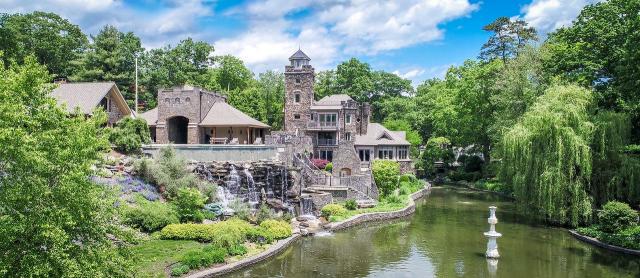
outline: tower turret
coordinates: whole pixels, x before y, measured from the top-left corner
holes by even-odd
[[[285,66],[285,91],[284,114],[284,130],[288,132],[304,132],[310,119],[311,115],[310,108],[314,101],[314,93],[313,88],[315,80],[315,75],[314,68],[309,63],[311,59],[303,52],[299,48],[289,59],[290,65]]]

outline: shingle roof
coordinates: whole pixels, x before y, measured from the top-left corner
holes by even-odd
[[[146,120],[147,124],[150,126],[156,126],[157,121],[158,117],[158,109],[157,107],[140,114],[139,117]]]
[[[355,141],[355,145],[365,146],[388,145],[411,145],[405,138],[404,132],[400,133],[401,132],[390,131],[380,124],[376,123],[369,123],[367,127],[367,134],[363,135],[356,135]]]
[[[351,97],[345,94],[336,94],[334,95],[330,95],[323,98],[315,102],[314,105],[319,106],[336,106],[341,105],[342,102],[350,101],[354,100]]]
[[[217,101],[211,108],[205,117],[200,123],[201,126],[241,126],[263,128],[269,128],[269,126],[249,116],[228,104],[222,101]]]
[[[59,84],[59,87],[53,90],[51,94],[57,100],[59,104],[66,104],[68,112],[73,112],[77,106],[79,107],[81,112],[85,114],[91,114],[96,107],[100,102],[115,85],[115,82],[89,82],[85,83],[67,83]]]
[[[309,61],[311,60],[306,54],[299,49],[290,57],[289,58],[290,62],[292,60],[299,60],[301,59]]]

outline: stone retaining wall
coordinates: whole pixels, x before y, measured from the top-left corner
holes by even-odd
[[[286,239],[279,241],[275,244],[270,247],[265,251],[255,255],[230,264],[227,264],[219,267],[207,269],[185,276],[187,278],[215,277],[227,274],[240,269],[259,262],[278,254],[287,248],[301,236],[300,234],[293,234],[292,236]]]
[[[409,215],[415,212],[415,200],[422,198],[430,190],[431,186],[428,182],[425,187],[425,188],[410,195],[409,205],[401,210],[389,212],[379,212],[367,213],[354,216],[346,220],[340,222],[332,223],[324,227],[331,231],[335,231],[348,228],[354,226],[364,223],[369,222],[373,222],[387,220],[404,217]]]
[[[640,250],[629,249],[613,245],[612,245],[602,242],[595,238],[590,237],[580,234],[577,232],[573,230],[569,230],[570,235],[571,234],[578,239],[584,242],[588,243],[610,250],[618,252],[620,252],[632,255],[640,256]]]

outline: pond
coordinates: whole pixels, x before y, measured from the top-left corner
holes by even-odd
[[[497,195],[447,187],[439,188],[432,188],[430,195],[417,202],[416,213],[409,217],[393,221],[359,226],[324,237],[308,237],[298,241],[281,254],[255,266],[232,273],[230,277],[456,277],[640,277],[640,258],[604,250],[579,241],[571,236],[566,230],[532,225],[515,212],[514,205]],[[486,240],[482,233],[489,229],[487,222],[489,205],[498,205],[497,215],[499,222],[495,229],[504,235],[498,240],[501,257],[496,265],[491,265],[484,256]]]

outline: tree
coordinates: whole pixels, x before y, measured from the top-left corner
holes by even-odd
[[[409,96],[413,94],[413,88],[410,80],[402,78],[395,74],[382,71],[376,71],[372,73],[373,87],[371,92],[368,96],[368,101],[372,106],[372,117],[374,122],[381,122],[384,118],[380,111],[382,101],[385,99],[404,96]]]
[[[422,143],[422,139],[419,133],[412,127],[410,123],[404,120],[400,119],[395,119],[389,118],[384,121],[383,126],[388,129],[394,131],[404,131],[406,135],[406,139],[411,145],[411,156],[415,158],[419,155],[419,148]]]
[[[147,91],[151,92],[154,102],[157,95],[158,88],[178,86],[186,84],[204,86],[210,82],[206,74],[212,62],[211,55],[214,50],[213,46],[201,41],[196,42],[189,38],[182,41],[173,48],[169,45],[163,48],[155,49],[145,53],[143,57],[143,70],[141,73],[142,83]],[[150,108],[155,106],[155,102],[149,104]]]
[[[599,107],[624,112],[631,114],[634,125],[634,142],[640,142],[640,96],[637,92],[640,78],[640,71],[637,66],[640,62],[640,49],[637,42],[640,41],[640,35],[637,31],[640,27],[640,19],[637,15],[640,11],[640,0],[613,0],[601,2],[585,7],[570,27],[562,28],[550,35],[546,43],[551,52],[551,56],[544,65],[553,75],[559,75],[572,82],[576,82],[581,85],[594,88],[597,92],[596,99]]]
[[[126,277],[128,262],[124,256],[123,247],[117,247],[109,238],[119,227],[114,217],[114,198],[110,198],[104,189],[89,180],[91,166],[98,160],[101,153],[109,147],[100,127],[106,119],[106,114],[97,112],[89,119],[80,114],[70,115],[50,96],[53,86],[46,68],[37,64],[35,57],[25,57],[22,66],[11,64],[7,70],[4,65],[0,66],[0,146],[0,204],[0,276],[59,277]]]
[[[522,20],[512,20],[506,17],[499,17],[493,22],[483,27],[483,30],[494,33],[482,47],[480,57],[482,60],[489,61],[498,58],[506,63],[507,59],[517,56],[519,50],[530,42],[537,40],[537,33],[534,27],[528,27],[528,24]]]
[[[285,86],[284,85],[284,74],[273,71],[269,71],[259,74],[257,84],[262,92],[264,98],[264,102],[266,115],[266,123],[271,126],[273,130],[280,130],[283,125],[283,115],[282,113],[284,105]]]
[[[0,51],[4,52],[3,60],[6,67],[10,65],[10,61],[15,61],[19,63],[24,63],[26,58],[35,54],[39,63],[45,65],[49,71],[56,77],[67,77],[73,74],[75,67],[75,63],[86,48],[88,41],[78,26],[55,14],[36,11],[28,14],[0,14]]]
[[[362,62],[355,58],[351,58],[351,59],[337,66],[336,75],[336,88],[339,93],[348,95],[358,102],[366,102],[370,101],[370,95],[373,89],[373,76],[369,64]]]
[[[120,32],[115,26],[105,25],[96,36],[91,36],[92,43],[89,45],[89,49],[82,55],[78,69],[71,79],[75,81],[114,81],[125,98],[129,102],[131,107],[134,107],[133,103],[135,98],[133,93],[135,89],[135,60],[137,55],[142,54],[144,50],[141,46],[140,38],[131,32],[126,33]],[[142,99],[148,99],[150,96],[143,96]]]
[[[514,194],[521,209],[532,215],[553,223],[575,226],[589,221],[592,213],[591,205],[592,201],[587,193],[592,169],[592,152],[589,145],[593,137],[593,124],[590,120],[589,112],[592,107],[593,96],[590,91],[574,86],[555,86],[548,89],[523,116],[517,124],[508,130],[502,139],[501,146],[502,162],[500,172],[500,179],[513,188]]]
[[[324,71],[320,71],[316,76],[316,80],[314,86],[314,91],[316,100],[323,98],[323,97],[339,93],[339,89],[338,89],[336,72],[333,70],[328,70]]]
[[[243,90],[249,87],[253,81],[253,74],[244,64],[240,59],[230,55],[216,56],[214,59],[216,67],[211,72],[215,86],[226,92],[237,90]]]

